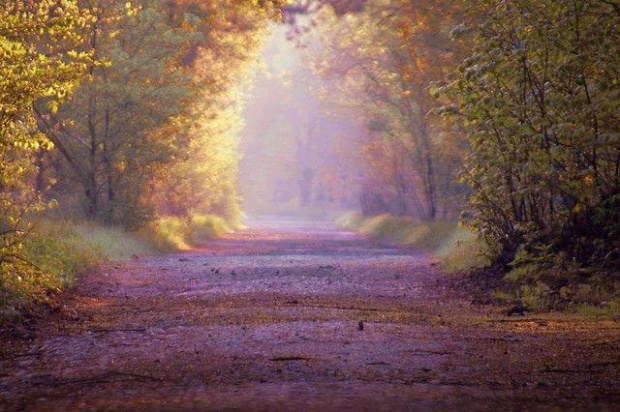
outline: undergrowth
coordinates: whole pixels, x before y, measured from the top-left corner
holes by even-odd
[[[40,219],[32,223],[32,230],[21,245],[21,258],[14,264],[5,264],[0,267],[0,320],[17,318],[30,309],[39,306],[53,303],[55,294],[73,286],[78,276],[98,266],[107,260],[122,260],[137,256],[184,251],[203,240],[219,237],[234,228],[219,217],[211,215],[194,215],[187,218],[171,217],[163,217],[137,231],[130,232],[118,227],[108,227],[90,222],[76,222],[60,219]]]
[[[593,268],[586,268],[558,256],[553,265],[515,260],[504,278],[513,295],[521,301],[526,308],[534,311],[557,310],[567,310],[584,315],[607,315],[620,321],[620,274]]]
[[[450,273],[460,272],[464,277],[458,284],[458,288],[465,288],[477,296],[475,301],[505,305],[514,305],[529,311],[565,310],[585,316],[606,316],[620,320],[620,275],[610,277],[609,273],[586,269],[569,263],[559,255],[550,266],[522,257],[506,268],[489,267],[491,260],[486,257],[489,251],[485,244],[471,231],[454,222],[421,222],[411,218],[396,217],[388,214],[370,217],[357,213],[346,213],[336,221],[341,227],[363,233],[381,242],[403,245],[413,245],[428,251],[439,260],[442,271]]]
[[[386,214],[371,217],[367,217],[358,212],[350,212],[340,217],[337,222],[341,227],[366,234],[379,241],[403,245],[412,245],[427,250],[441,262],[442,269],[447,272],[457,272],[472,268],[484,267],[490,263],[485,256],[487,249],[484,243],[472,232],[455,222],[446,221],[428,222],[421,222],[412,218],[394,216]]]

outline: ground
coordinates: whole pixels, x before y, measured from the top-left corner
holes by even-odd
[[[111,263],[84,277],[78,287],[67,296],[63,313],[35,324],[29,339],[5,338],[3,356],[0,360],[0,410],[301,410],[485,410],[501,408],[505,410],[618,410],[620,406],[620,325],[610,320],[555,314],[506,317],[499,308],[472,305],[466,297],[443,286],[448,275],[440,274],[432,259],[421,251],[378,245],[368,239],[324,225],[292,221],[262,222],[220,240],[207,242],[193,252],[156,257],[139,257],[127,262]]]

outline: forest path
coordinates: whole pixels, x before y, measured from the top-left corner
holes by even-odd
[[[68,299],[69,314],[38,331],[36,340],[0,362],[0,410],[315,410],[489,410],[501,405],[502,410],[545,409],[614,409],[620,405],[620,327],[609,320],[581,320],[565,315],[505,318],[494,309],[475,307],[444,290],[430,259],[421,252],[378,245],[368,239],[324,225],[291,221],[264,222],[220,240],[207,242],[198,250],[182,254],[143,258],[108,265],[85,278]]]

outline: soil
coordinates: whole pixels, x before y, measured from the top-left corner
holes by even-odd
[[[79,286],[66,296],[64,312],[35,323],[27,337],[3,337],[5,351],[0,360],[0,411],[134,410],[492,410],[620,410],[620,324],[605,318],[586,318],[565,314],[529,314],[507,317],[504,308],[471,304],[471,300],[447,287],[451,278],[439,272],[432,258],[421,251],[376,244],[369,239],[325,225],[292,221],[262,221],[243,231],[204,244],[192,252],[110,263],[83,278]]]

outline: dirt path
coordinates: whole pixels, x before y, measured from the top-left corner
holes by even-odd
[[[178,255],[138,259],[108,266],[86,278],[69,299],[70,314],[41,330],[34,341],[0,361],[0,410],[220,410],[224,409],[277,410],[466,410],[583,409],[617,410],[620,405],[620,325],[607,320],[586,320],[565,316],[503,317],[497,309],[475,307],[442,289],[439,275],[424,254],[396,248],[381,247],[366,239],[327,227],[282,221],[276,228],[266,223],[218,241],[206,243],[200,250]]]

